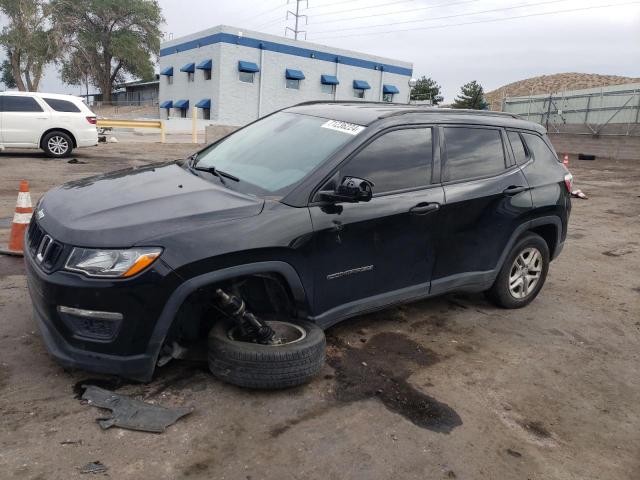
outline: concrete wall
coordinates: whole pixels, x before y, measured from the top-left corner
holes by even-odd
[[[625,160],[640,160],[640,137],[636,136],[604,136],[594,137],[589,135],[561,134],[556,134],[550,133],[549,137],[559,156],[566,154],[572,155],[583,154],[591,154],[600,157]]]
[[[160,101],[188,99],[190,103],[189,117],[194,104],[205,97],[212,100],[211,121],[198,123],[212,123],[228,125],[243,125],[276,110],[305,101],[316,100],[356,100],[352,86],[354,80],[366,80],[372,88],[365,92],[365,101],[382,101],[382,83],[396,86],[401,92],[394,97],[395,102],[407,102],[409,88],[407,84],[413,64],[405,62],[254,32],[241,32],[234,27],[218,26],[203,32],[199,32],[163,43],[160,58],[160,71],[170,66],[174,69],[173,84],[169,84],[165,75],[160,77]],[[196,69],[195,82],[187,82],[188,75],[179,69],[186,64],[193,62],[197,64],[206,59],[213,59],[212,79],[205,82],[202,71]],[[260,66],[260,72],[256,74],[254,84],[240,82],[238,78],[238,60],[254,62]],[[298,90],[285,88],[285,72],[287,68],[300,70],[306,75]],[[335,96],[321,92],[320,78],[322,74],[337,75],[340,83],[337,87]],[[249,46],[241,44],[242,39],[264,41],[269,48],[261,48],[262,43]],[[207,39],[214,35],[227,35],[226,40],[207,44]],[[307,49],[309,56],[290,53],[292,49]],[[171,109],[170,117],[179,117],[180,111]],[[160,118],[167,118],[166,111],[162,110]],[[348,65],[355,60],[358,65]],[[229,41],[236,37],[237,42]]]

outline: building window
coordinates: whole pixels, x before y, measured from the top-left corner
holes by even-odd
[[[195,76],[194,72],[189,72],[187,73],[188,77],[188,82],[194,82],[195,78]]]
[[[289,89],[294,89],[299,90],[300,88],[300,80],[294,79],[286,79],[286,88]]]
[[[254,83],[254,79],[255,73],[253,72],[246,72],[240,71],[239,74],[239,79],[241,82],[248,83]]]
[[[202,111],[202,118],[205,120],[210,120],[210,109],[208,108],[203,108]]]
[[[393,94],[389,93],[385,93],[384,95],[383,93],[383,101],[386,102],[393,102]]]
[[[180,110],[180,117],[183,118],[187,118],[187,114],[188,110],[189,109],[183,108],[182,108],[178,110]]]
[[[203,70],[204,74],[204,79],[207,80],[211,80],[211,70],[205,70],[207,69]]]
[[[321,84],[321,92],[325,94],[329,94],[332,95],[335,93],[336,87],[335,85],[331,84]]]
[[[363,89],[354,89],[354,97],[359,98],[364,98],[365,96],[365,90]]]
[[[169,76],[165,77],[167,78],[167,84],[169,85],[173,84],[173,76]]]

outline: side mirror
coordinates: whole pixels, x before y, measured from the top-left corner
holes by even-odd
[[[334,191],[328,190],[319,192],[322,199],[333,203],[344,202],[348,203],[367,202],[371,200],[373,195],[372,187],[375,185],[368,180],[355,177],[344,177],[341,182]]]

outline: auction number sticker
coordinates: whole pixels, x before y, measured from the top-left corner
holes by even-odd
[[[359,125],[337,120],[329,120],[320,127],[347,133],[354,136],[358,134],[366,128]]]

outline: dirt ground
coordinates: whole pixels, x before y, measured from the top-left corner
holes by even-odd
[[[32,317],[21,260],[0,256],[0,479],[85,479],[79,468],[95,460],[109,467],[105,475],[117,479],[399,479],[640,479],[640,165],[627,162],[570,160],[576,183],[591,199],[575,200],[568,241],[560,258],[552,264],[545,288],[529,307],[514,312],[494,308],[479,295],[449,295],[352,319],[328,330],[328,362],[321,374],[308,386],[277,392],[247,391],[218,382],[199,364],[175,362],[159,370],[150,385],[123,384],[80,371],[65,371],[48,356]],[[77,152],[78,163],[45,159],[36,153],[0,153],[0,243],[5,244],[20,179],[29,179],[34,202],[49,188],[71,179],[157,160],[184,157],[195,148],[187,144],[118,143]],[[167,406],[193,406],[195,411],[158,435],[113,428],[102,432],[95,420],[105,412],[79,402],[74,387],[97,378],[121,392]]]

